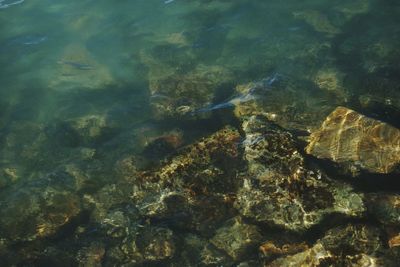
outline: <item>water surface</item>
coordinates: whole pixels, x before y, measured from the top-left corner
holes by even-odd
[[[2,222],[0,240],[0,257],[9,265],[28,266],[56,266],[58,255],[65,259],[66,266],[75,266],[79,262],[88,266],[112,266],[150,264],[161,266],[179,266],[180,254],[148,260],[117,259],[115,249],[148,224],[172,231],[178,245],[191,234],[206,239],[213,235],[215,228],[205,233],[180,225],[189,215],[179,209],[165,218],[148,218],[141,216],[130,190],[137,193],[137,171],[149,171],[178,154],[184,148],[228,125],[238,127],[242,118],[232,111],[236,107],[253,101],[280,126],[302,136],[317,128],[328,114],[338,106],[344,106],[399,127],[400,103],[400,5],[395,1],[355,0],[258,1],[240,0],[233,1],[215,0],[203,1],[123,0],[119,1],[93,0],[72,1],[58,0],[0,0],[0,200],[4,206],[15,198],[20,200]],[[137,229],[131,229],[118,220],[118,214],[135,222]],[[59,192],[68,204],[50,197]],[[218,220],[218,226],[236,214],[229,214]],[[108,195],[120,194],[122,200],[110,200]],[[258,261],[253,253],[243,259]],[[37,224],[29,228],[29,218]],[[17,211],[25,206],[32,211]],[[233,259],[232,265],[241,261]]]

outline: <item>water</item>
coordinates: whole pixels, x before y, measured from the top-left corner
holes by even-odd
[[[165,181],[149,174],[161,170],[171,162],[179,162],[192,145],[228,126],[238,129],[240,136],[234,142],[242,154],[246,146],[260,145],[264,137],[257,135],[248,142],[241,127],[243,120],[252,114],[261,113],[294,135],[312,132],[319,127],[327,115],[338,106],[344,106],[399,128],[400,102],[400,5],[395,1],[360,0],[350,1],[309,0],[303,1],[210,0],[206,1],[161,0],[81,1],[46,0],[0,0],[0,210],[0,261],[6,266],[123,266],[235,266],[241,262],[249,262],[251,267],[269,261],[257,255],[257,248],[267,237],[237,255],[226,251],[210,241],[220,227],[239,214],[233,204],[240,182],[233,182],[246,170],[244,161],[220,164],[225,156],[215,156],[218,163],[205,161],[198,172],[202,174],[197,179],[182,174]],[[314,241],[312,234],[302,233],[311,246]],[[230,177],[227,183],[213,181],[215,177]],[[190,261],[190,249],[196,256]],[[150,207],[145,212],[140,206]]]
[[[273,87],[281,78],[279,74],[276,73],[255,83],[249,88],[244,92],[237,95],[223,102],[210,105],[206,107],[201,108],[192,112],[192,115],[196,115],[200,113],[209,112],[222,109],[231,108],[236,107],[234,106],[239,106],[244,103],[260,99],[264,97],[267,92],[273,89]]]

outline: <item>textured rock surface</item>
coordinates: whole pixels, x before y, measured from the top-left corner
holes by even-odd
[[[364,211],[362,195],[353,192],[349,185],[331,180],[319,168],[307,166],[304,158],[297,149],[295,140],[291,134],[279,127],[271,123],[263,116],[253,116],[243,123],[243,128],[246,134],[246,138],[243,144],[245,148],[244,156],[248,163],[249,173],[237,195],[235,206],[243,216],[249,217],[258,221],[296,231],[303,231],[319,223],[327,214],[340,213],[347,216],[360,216]]]
[[[320,244],[316,244],[310,249],[300,253],[290,256],[283,258],[278,259],[265,266],[277,267],[288,266],[308,266],[312,267],[317,266],[323,266],[323,262],[329,262],[333,256]]]
[[[308,132],[313,129],[317,129],[320,124],[333,108],[343,101],[343,94],[337,94],[327,90],[322,90],[316,87],[315,82],[311,83],[304,81],[298,82],[294,82],[291,77],[283,75],[275,74],[275,76],[271,76],[259,82],[239,85],[235,88],[238,95],[245,96],[254,91],[254,97],[235,104],[234,114],[240,119],[244,117],[263,113],[270,119],[286,129],[294,129]],[[304,91],[304,87],[310,88]]]
[[[350,224],[351,225],[337,227],[329,230],[326,232],[324,237],[319,240],[320,243],[323,244],[324,248],[330,251],[336,255],[344,252],[348,254],[356,254],[363,253],[371,255],[381,252],[384,248],[383,241],[381,238],[381,233],[380,229],[372,226],[358,224],[354,225]]]
[[[391,248],[397,248],[397,251],[399,251],[398,249],[400,246],[400,234],[399,232],[395,232],[397,233],[394,233],[388,236],[389,238],[388,242],[388,246]]]
[[[173,233],[170,229],[164,228],[158,228],[152,227],[154,228],[149,228],[144,231],[140,233],[137,243],[139,247],[143,254],[144,259],[147,261],[157,261],[167,259],[172,257],[175,252],[175,244],[174,240]]]
[[[319,70],[316,74],[314,78],[315,83],[320,89],[325,90],[334,94],[339,98],[345,101],[347,100],[349,96],[349,92],[347,91],[346,90],[343,84],[344,79],[346,75],[335,68],[331,67],[326,67],[324,68]]]
[[[159,227],[145,226],[142,230],[132,231],[126,234],[123,238],[119,239],[115,246],[109,248],[106,261],[113,262],[118,262],[128,264],[133,264],[133,266],[137,266],[137,264],[150,264],[153,262],[167,260],[173,256],[176,250],[176,246],[173,233],[169,228]]]
[[[380,256],[383,251],[384,247],[381,239],[379,229],[363,225],[347,225],[349,226],[335,228],[328,231],[325,236],[316,242],[313,247],[303,252],[290,256],[278,259],[266,266],[395,266],[388,262],[384,262]]]
[[[93,242],[93,243],[87,246],[88,247],[83,247],[78,253],[77,259],[78,259],[80,266],[86,266],[101,267],[102,265],[102,261],[104,257],[105,253],[105,245],[101,243],[99,243]]]
[[[366,203],[368,210],[368,212],[372,214],[375,218],[385,225],[392,226],[396,226],[400,227],[400,194],[395,194],[374,193],[366,195]]]
[[[217,230],[215,236],[211,239],[211,243],[220,249],[222,249],[236,261],[243,259],[251,250],[255,251],[255,248],[259,245],[262,240],[262,236],[257,226],[251,225],[245,223],[239,218],[234,218],[225,223],[225,225]]]
[[[118,172],[122,175],[123,179],[132,183],[132,191],[130,198],[137,208],[140,215],[152,222],[171,225],[180,229],[190,229],[208,236],[228,218],[233,216],[234,210],[232,206],[234,193],[240,184],[236,176],[239,168],[243,165],[240,148],[238,144],[240,136],[238,131],[230,127],[227,127],[193,144],[183,148],[173,157],[166,160],[150,171],[139,171],[132,166],[134,159],[127,158],[117,163]],[[96,204],[96,216],[103,214],[107,211],[109,205],[105,203],[100,205]]]
[[[231,127],[226,127],[210,136],[182,149],[180,154],[175,157],[165,164],[159,169],[151,173],[142,173],[143,179],[150,181],[158,181],[162,184],[169,185],[176,183],[184,183],[186,187],[190,187],[196,191],[205,191],[223,192],[232,190],[231,185],[232,185],[233,175],[237,172],[230,166],[235,166],[239,167],[241,161],[240,154],[240,150],[238,144],[240,137],[239,132]]]
[[[143,51],[140,56],[142,61],[149,69],[148,76],[149,80],[150,102],[154,116],[159,119],[175,117],[181,117],[200,108],[211,104],[215,93],[219,87],[234,80],[231,72],[223,67],[215,65],[206,65],[190,66],[189,71],[183,70],[188,66],[184,66],[180,69],[175,66],[170,66],[170,62],[160,63],[160,59],[156,59],[154,56]],[[182,64],[188,64],[187,62],[191,61],[193,56],[189,53],[181,53],[176,61],[182,60]]]
[[[0,232],[2,237],[12,241],[29,241],[54,235],[62,226],[66,225],[81,212],[81,202],[79,197],[73,193],[73,186],[71,177],[63,173],[52,173],[38,181],[30,183],[18,189],[11,187],[2,192],[2,201],[0,205]]]
[[[389,173],[395,170],[400,162],[400,130],[385,123],[367,117],[345,107],[338,107],[326,118],[319,130],[312,133],[309,144],[306,149],[307,153],[319,158],[328,159],[343,165],[352,173],[356,173],[360,169],[375,173]]]
[[[76,142],[82,145],[89,145],[100,141],[112,131],[112,128],[116,126],[113,125],[108,121],[104,115],[90,115],[81,117],[64,122],[64,129],[67,129],[71,131],[71,135],[76,136]]]
[[[280,245],[276,244],[272,241],[268,241],[264,243],[259,247],[259,249],[261,258],[265,260],[266,261],[270,261],[276,258],[290,255],[299,253],[308,249],[309,249],[308,245],[305,242],[301,243],[292,243]],[[279,243],[282,240],[278,240]]]
[[[120,184],[106,185],[93,196],[85,195],[86,205],[94,210],[90,216],[96,225],[100,225],[100,231],[117,244],[108,249],[104,260],[108,263],[121,262],[132,264],[154,264],[167,261],[172,258],[185,266],[195,266],[200,262],[206,266],[215,264],[232,265],[232,258],[212,244],[207,240],[214,235],[217,228],[224,224],[225,220],[234,216],[233,201],[230,197],[237,187],[234,180],[237,170],[230,165],[234,162],[235,167],[241,167],[241,154],[238,142],[240,137],[238,131],[230,127],[226,127],[215,133],[181,149],[174,157],[167,159],[151,171],[142,171],[135,168],[135,158],[125,157],[115,164],[116,171],[122,180]],[[252,230],[255,226],[241,228],[241,246],[233,248],[235,257],[242,257],[251,244],[257,251],[254,241],[246,243],[246,229]],[[189,230],[197,233],[201,236],[193,235],[182,238],[170,229]],[[194,250],[193,252],[181,247],[182,242]],[[175,255],[179,249],[179,255]]]
[[[170,266],[177,266],[175,267],[186,266],[232,266],[233,262],[231,258],[225,253],[211,244],[205,239],[193,234],[189,234],[184,237],[183,242],[183,250],[181,253],[179,261],[176,263],[174,263]]]

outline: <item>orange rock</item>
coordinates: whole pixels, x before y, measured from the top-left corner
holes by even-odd
[[[391,248],[400,246],[400,233],[399,233],[396,235],[391,237],[388,242],[389,247]]]
[[[388,124],[365,116],[345,107],[337,107],[325,120],[320,129],[312,133],[309,144],[306,148],[307,153],[319,158],[329,159],[335,162],[349,166],[350,170],[361,169],[374,173],[381,173],[383,174],[393,172],[400,163],[400,130]]]
[[[286,244],[281,247],[277,247],[273,242],[269,241],[259,246],[259,250],[261,254],[264,258],[269,258],[276,257],[298,253],[306,250],[309,248],[307,244],[303,243],[290,244]]]

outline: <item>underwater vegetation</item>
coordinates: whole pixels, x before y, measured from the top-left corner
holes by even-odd
[[[197,0],[101,1],[22,1],[0,0],[0,266],[200,266],[250,266],[398,266],[400,261],[400,29],[399,25],[400,5],[395,1],[356,0],[352,1],[307,0],[303,1]]]

